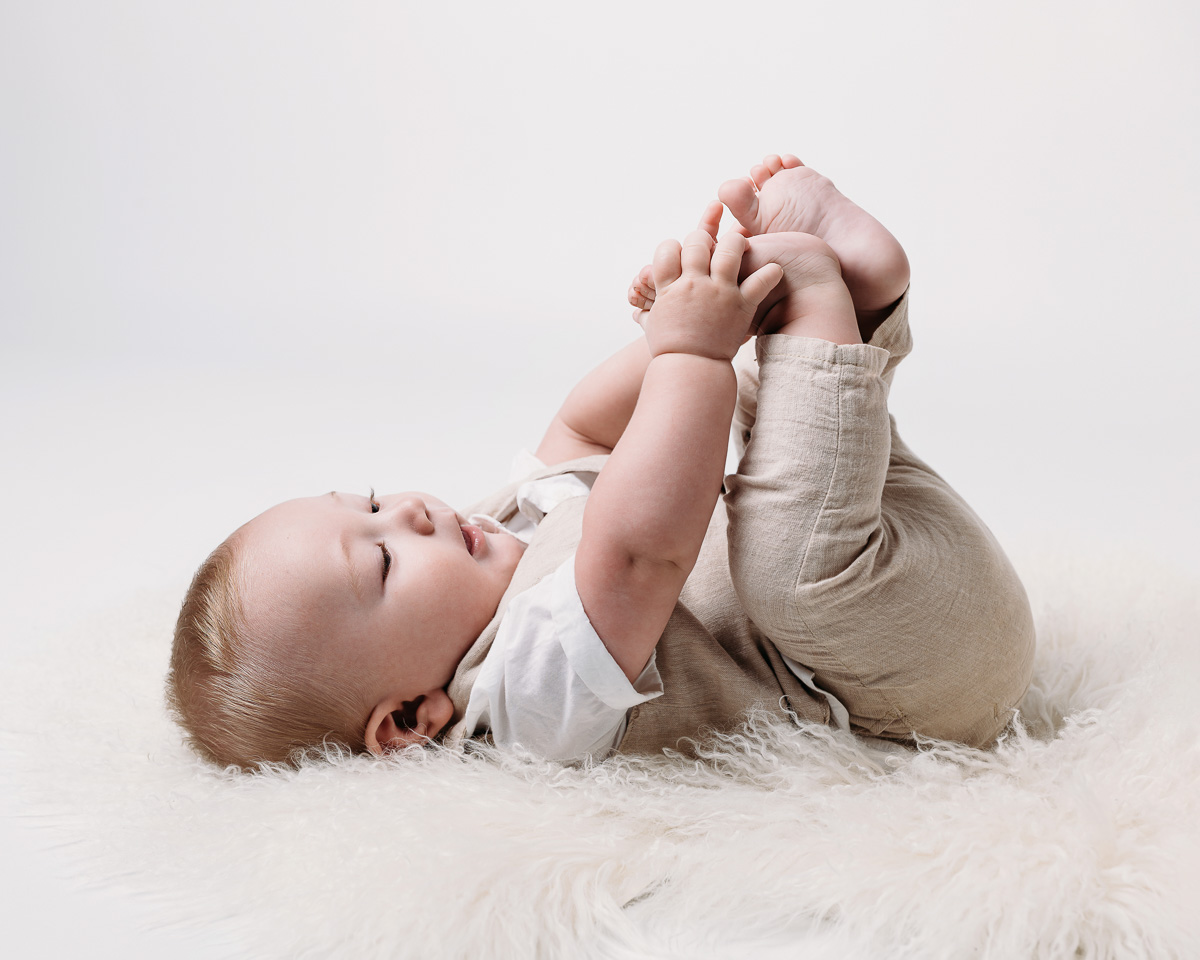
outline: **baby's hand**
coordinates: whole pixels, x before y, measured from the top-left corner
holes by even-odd
[[[664,241],[656,250],[653,267],[656,296],[652,306],[641,320],[651,354],[682,353],[724,360],[731,360],[746,338],[757,307],[783,276],[782,268],[776,263],[768,263],[738,285],[737,279],[747,240],[741,233],[728,233],[713,245],[713,238],[701,228],[689,234],[682,246],[675,240]]]
[[[653,277],[653,266],[647,263],[638,273],[631,284],[627,294],[628,303],[635,308],[633,315],[634,321],[641,325],[655,298],[655,291]],[[720,201],[712,201],[706,207],[697,227],[709,235],[714,243],[717,239],[719,226],[723,215],[724,207]],[[746,229],[739,225],[733,229],[747,237]]]

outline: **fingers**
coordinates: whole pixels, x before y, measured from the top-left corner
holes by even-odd
[[[688,234],[682,246],[681,261],[683,272],[708,274],[714,238],[702,229],[697,229]]]
[[[701,227],[688,234],[682,245],[672,239],[664,240],[656,250],[653,268],[644,268],[628,290],[629,303],[640,309],[649,309],[655,298],[655,291],[661,291],[684,273],[710,275],[715,279],[736,285],[742,257],[747,247],[747,239],[743,231],[728,231],[718,242]],[[647,274],[652,269],[652,277]]]
[[[681,256],[681,247],[678,241],[670,238],[660,243],[656,249],[653,261],[653,278],[656,290],[660,292],[677,279],[682,275]]]
[[[747,239],[741,233],[730,231],[718,241],[712,254],[710,270],[713,279],[736,284],[743,254],[748,244]]]
[[[715,241],[725,206],[718,199],[709,203],[705,209],[697,228],[707,233]]]
[[[783,277],[783,271],[779,264],[771,262],[767,264],[749,276],[742,282],[740,289],[743,297],[756,308],[762,302]]]

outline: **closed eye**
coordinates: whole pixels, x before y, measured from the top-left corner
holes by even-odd
[[[380,542],[379,546],[382,554],[382,581],[385,585],[392,563],[392,558],[390,553],[384,544]],[[381,506],[375,496],[375,492],[373,486],[369,490],[368,501],[371,514],[376,514],[380,512]]]

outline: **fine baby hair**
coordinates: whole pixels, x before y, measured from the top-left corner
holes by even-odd
[[[235,765],[249,771],[262,762],[287,761],[298,746],[331,743],[359,752],[363,750],[364,709],[357,689],[336,676],[320,676],[304,669],[303,663],[281,663],[270,638],[248,636],[242,602],[247,565],[236,532],[214,550],[194,575],[176,624],[166,690],[168,709],[186,733],[187,742],[200,756],[221,766]]]

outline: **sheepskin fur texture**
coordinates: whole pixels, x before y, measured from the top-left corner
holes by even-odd
[[[1200,956],[1200,712],[1194,691],[1199,663],[1197,581],[1126,557],[1083,561],[1041,554],[1017,559],[1037,614],[1040,644],[1035,679],[1011,732],[989,752],[932,741],[911,749],[864,741],[831,730],[754,720],[743,733],[712,743],[702,761],[624,759],[574,768],[483,748],[463,754],[417,748],[384,761],[342,756],[251,776],[209,767],[188,753],[162,707],[162,684],[178,594],[147,596],[58,640],[7,673],[3,740],[29,808],[57,840],[77,840],[81,873],[96,883],[118,883],[146,895],[155,921],[224,925],[257,955],[269,957],[599,957],[1033,958],[1180,958]],[[85,750],[45,749],[32,723],[50,686],[88,721]]]

